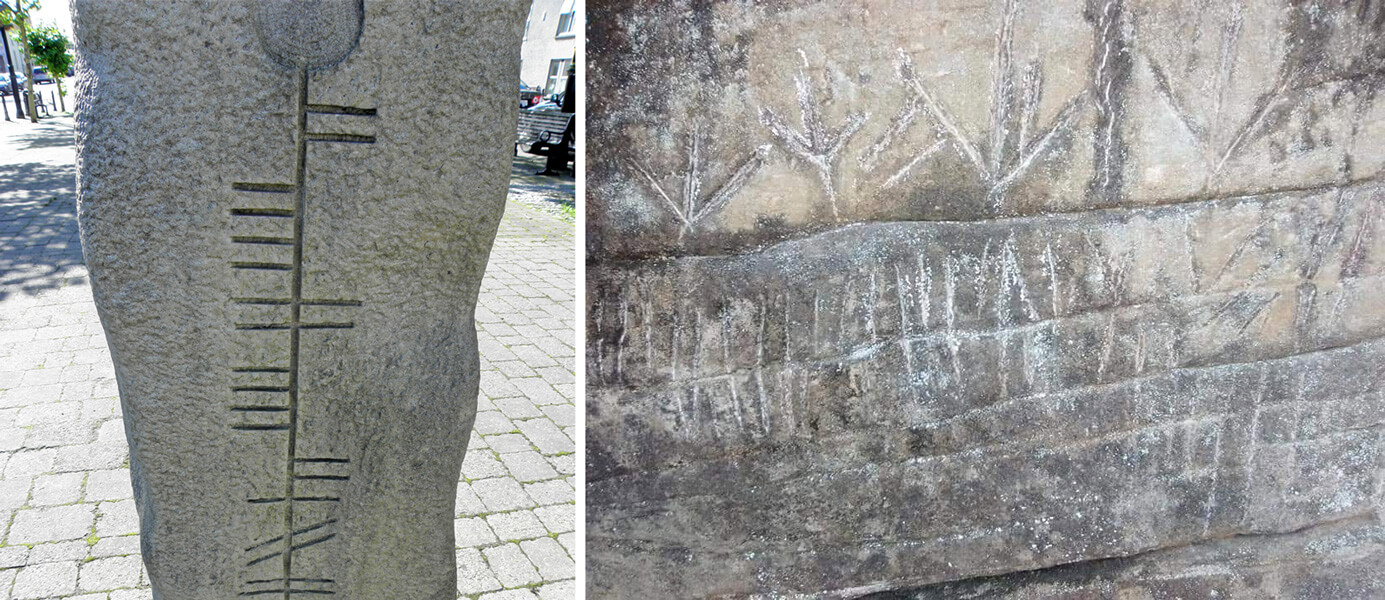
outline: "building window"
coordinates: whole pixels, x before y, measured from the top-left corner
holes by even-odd
[[[556,35],[557,38],[574,37],[573,28],[574,28],[576,12],[575,5],[575,0],[566,0],[561,10]]]
[[[547,95],[565,92],[569,66],[571,65],[571,59],[555,59],[550,61],[550,66],[544,94]]]

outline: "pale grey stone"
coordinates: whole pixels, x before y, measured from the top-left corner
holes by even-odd
[[[110,500],[120,500],[132,497],[133,493],[131,484],[130,471],[126,469],[113,469],[109,470],[93,471],[87,474],[85,489],[85,498],[88,502]]]
[[[152,591],[150,588],[141,588],[143,589],[123,590],[115,590],[110,593],[110,600],[153,600]]]
[[[570,503],[574,501],[574,488],[564,480],[550,480],[524,484],[524,489],[531,498],[541,505],[546,505],[562,503]]]
[[[575,528],[573,507],[569,505],[555,505],[536,508],[533,512],[550,532],[561,533],[573,531]]]
[[[484,594],[478,597],[478,600],[534,600],[537,598],[531,590],[527,589],[512,589]]]
[[[117,556],[137,554],[140,552],[140,543],[137,535],[121,536],[100,538],[90,551],[91,556],[96,557]]]
[[[518,428],[534,445],[541,452],[545,454],[554,454],[574,451],[574,444],[553,422],[547,419],[531,419],[515,422]]]
[[[490,569],[501,584],[508,588],[538,583],[541,579],[535,567],[531,564],[518,545],[511,543],[485,548],[482,552]]]
[[[78,573],[78,568],[76,562],[64,561],[29,565],[18,570],[14,577],[14,582],[10,592],[10,597],[16,600],[23,600],[56,597],[70,594],[75,590]]]
[[[540,600],[570,600],[576,597],[576,586],[574,581],[569,580],[545,584],[537,588],[536,592]]]
[[[96,535],[100,537],[125,535],[139,532],[139,523],[135,500],[110,501],[102,502],[97,506]]]
[[[81,564],[78,582],[78,592],[86,592],[136,587],[139,583],[140,577],[141,560],[139,556],[123,556],[119,557],[101,558]]]
[[[458,570],[458,592],[469,595],[488,591],[501,589],[501,584],[490,570],[483,557],[480,550],[475,548],[462,548],[456,551],[456,558]]]
[[[532,446],[529,440],[519,433],[506,433],[502,434],[492,435],[484,437],[489,448],[500,454],[526,450],[530,450]]]
[[[29,506],[53,506],[53,504],[70,504],[82,498],[82,479],[87,476],[79,473],[65,473],[56,475],[40,475],[33,480],[33,493],[29,497]]]
[[[85,537],[91,530],[95,517],[95,504],[75,504],[63,506],[23,509],[15,512],[6,542],[10,544],[31,544],[43,542],[79,539]]]
[[[491,514],[485,517],[486,522],[500,540],[512,541],[533,538],[546,535],[548,532],[538,518],[530,510],[518,510],[510,512]]]
[[[27,560],[30,550],[27,546],[15,545],[0,547],[0,569],[9,569],[23,566],[30,563]]]
[[[556,540],[548,537],[543,537],[536,539],[523,541],[519,544],[521,548],[535,566],[544,580],[554,580],[575,577],[574,561]]]
[[[497,538],[485,520],[479,517],[458,519],[454,521],[455,543],[456,547],[461,548],[480,546],[496,542]]]
[[[56,454],[55,450],[50,448],[24,451],[17,452],[10,456],[7,464],[6,462],[4,473],[5,479],[16,479],[35,476],[50,471],[53,467]]]
[[[455,500],[456,513],[461,516],[469,516],[479,514],[487,511],[485,506],[477,495],[466,482],[459,482]]]
[[[553,478],[559,475],[542,455],[532,450],[524,450],[519,452],[503,453],[499,455],[501,461],[514,478],[521,482],[529,482]]]
[[[89,547],[85,540],[70,541],[36,544],[30,550],[27,557],[29,564],[64,561],[75,561],[86,557]]]
[[[502,511],[533,507],[536,503],[523,490],[518,482],[509,478],[492,478],[469,482],[471,488],[490,511]]]
[[[472,307],[502,211],[509,173],[524,2],[384,3],[338,0],[162,4],[77,0],[73,12],[82,79],[77,91],[78,215],[91,288],[115,365],[128,442],[135,500],[101,503],[98,536],[141,531],[152,585],[162,598],[224,599],[273,588],[294,579],[328,579],[336,597],[438,600],[455,598],[452,512],[479,381]],[[51,466],[60,470],[116,470],[123,466],[104,444],[120,430],[103,424],[94,443],[67,449]],[[89,398],[115,397],[115,381],[96,379]]]
[[[476,480],[507,475],[503,465],[492,451],[482,450],[477,452],[472,452],[468,454],[462,468],[462,475],[469,480]]]

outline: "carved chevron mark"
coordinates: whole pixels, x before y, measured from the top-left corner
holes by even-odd
[[[950,141],[959,154],[972,165],[986,190],[993,206],[1000,212],[1007,208],[1004,203],[1005,192],[1051,149],[1058,136],[1068,131],[1085,103],[1086,91],[1074,95],[1066,102],[1047,128],[1030,136],[1030,130],[1038,109],[1039,91],[1042,79],[1037,66],[1030,65],[1023,81],[1024,91],[1020,111],[1011,110],[1010,100],[993,98],[996,108],[992,114],[992,120],[1003,124],[991,128],[990,156],[985,156],[978,145],[964,132],[953,115],[922,81],[910,57],[903,49],[899,49],[898,74],[927,112],[940,136]],[[1009,97],[1012,93],[1010,76],[997,78],[995,87]],[[1011,44],[1004,33],[998,43],[998,53],[1005,56]],[[917,158],[890,178],[893,182],[904,176],[921,158]],[[1011,151],[1006,132],[1013,128],[1016,133],[1015,149]],[[907,107],[898,119],[906,124],[913,121],[912,113]],[[1009,58],[1001,62],[1008,66]],[[1003,26],[1002,32],[1010,30]]]
[[[839,155],[849,139],[859,131],[869,117],[868,113],[859,112],[848,114],[840,129],[828,129],[823,123],[813,91],[811,77],[806,73],[807,65],[806,55],[800,50],[803,63],[795,81],[803,131],[796,131],[788,126],[784,120],[767,107],[760,107],[760,120],[786,150],[811,165],[821,180],[835,220],[841,220],[833,174]]]
[[[720,212],[762,166],[769,146],[760,146],[749,157],[742,161],[735,171],[710,194],[703,196],[701,192],[704,176],[700,150],[706,135],[695,125],[687,143],[688,157],[681,194],[681,202],[675,201],[648,167],[638,160],[626,159],[629,164],[647,183],[650,188],[664,201],[665,206],[680,220],[679,239],[696,228],[703,219]]]

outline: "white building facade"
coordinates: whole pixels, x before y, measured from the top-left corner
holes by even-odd
[[[577,46],[577,37],[583,34],[585,23],[575,0],[533,0],[525,27],[524,40],[521,51],[521,81],[528,89],[540,89],[545,95],[564,92],[568,68],[572,65]]]

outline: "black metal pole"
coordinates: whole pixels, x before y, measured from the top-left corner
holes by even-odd
[[[10,89],[13,96],[16,108],[16,117],[21,119],[25,118],[22,104],[18,90],[18,82],[14,72],[12,61],[10,60],[11,54],[7,28],[0,28],[0,37],[3,41],[3,48],[5,56],[5,60],[10,81]]]

